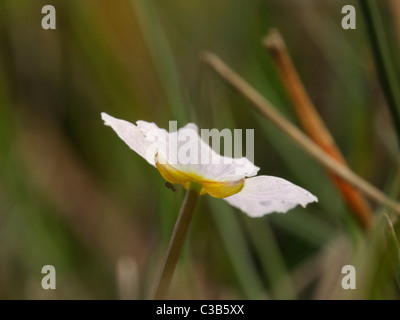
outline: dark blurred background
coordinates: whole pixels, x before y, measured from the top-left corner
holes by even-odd
[[[390,253],[384,249],[383,227],[378,218],[371,234],[365,235],[323,169],[278,130],[250,108],[249,103],[220,80],[198,57],[203,49],[213,51],[245,78],[292,121],[299,125],[271,58],[260,43],[272,26],[280,30],[299,73],[314,103],[352,169],[374,185],[395,197],[398,193],[398,146],[387,105],[378,80],[364,19],[356,0],[249,0],[191,1],[117,0],[0,0],[0,299],[147,299],[151,294],[185,191],[180,185],[175,193],[166,188],[159,173],[125,145],[101,120],[100,111],[128,121],[146,120],[168,129],[168,120],[177,120],[179,127],[194,121],[200,128],[255,128],[255,164],[261,168],[260,174],[282,177],[307,189],[319,198],[319,203],[295,209],[286,214],[272,214],[259,219],[249,218],[223,201],[206,196],[201,198],[171,288],[170,297],[180,299],[263,299],[400,298]],[[397,0],[380,0],[379,5],[392,54],[399,62],[400,10]],[[357,271],[357,290],[344,291],[340,286],[342,265],[355,264]],[[57,270],[57,290],[43,290],[41,268],[49,263]],[[357,30],[343,30],[341,7],[353,4],[357,11]],[[57,30],[43,30],[41,8],[49,3],[56,8]],[[373,204],[377,216],[381,208]],[[399,63],[393,67],[399,72]]]

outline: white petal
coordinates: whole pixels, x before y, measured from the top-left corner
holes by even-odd
[[[143,121],[137,121],[137,126],[129,122],[112,117],[105,113],[102,113],[102,118],[105,122],[105,124],[111,126],[121,139],[133,150],[148,161],[151,165],[155,166],[154,159],[158,152],[158,161],[164,161],[172,166],[179,171],[195,174],[201,178],[216,181],[235,181],[245,177],[253,176],[257,174],[259,168],[246,158],[236,158],[224,157],[213,151],[208,144],[201,140],[196,124],[190,123],[176,132],[168,132],[164,129],[160,129],[154,123],[150,123]]]
[[[305,207],[308,203],[314,202],[318,202],[318,199],[308,191],[284,179],[271,176],[257,176],[245,180],[245,184],[243,188],[239,193],[224,199],[233,206],[238,208],[247,214],[252,217],[260,217],[268,213],[277,212],[284,213],[298,205]]]
[[[198,134],[197,126],[191,123],[178,130],[177,137],[178,135],[177,151],[178,157],[173,159],[168,156],[168,162],[173,164],[178,170],[195,174],[209,180],[218,181],[235,181],[246,177],[255,176],[260,169],[245,157],[237,158],[226,157],[222,156],[213,150],[208,144],[204,142]]]
[[[153,123],[148,123],[144,121],[138,121],[138,125],[136,126],[133,124],[124,120],[117,119],[105,113],[101,113],[101,116],[104,121],[106,125],[110,126],[117,134],[128,146],[142,157],[147,160],[150,165],[155,166],[154,160],[154,156],[157,151],[157,145],[154,140],[152,136],[149,136],[145,133],[149,131],[157,132],[157,130],[161,130]],[[159,135],[161,139],[163,136],[162,130]]]

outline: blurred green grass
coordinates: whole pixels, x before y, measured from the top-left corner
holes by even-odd
[[[246,100],[235,93],[198,60],[199,54],[204,48],[215,52],[247,79],[291,120],[297,123],[271,60],[261,45],[261,39],[272,26],[280,29],[307,89],[353,170],[398,199],[398,150],[391,120],[377,78],[363,20],[358,13],[356,30],[344,31],[341,27],[341,6],[354,3],[358,11],[357,1],[227,1],[182,2],[79,0],[57,1],[1,0],[0,5],[0,261],[0,299],[119,299],[116,265],[124,257],[129,256],[138,267],[132,269],[135,291],[129,298],[144,299],[151,293],[184,193],[181,187],[174,193],[167,189],[158,172],[126,147],[100,120],[101,111],[132,122],[142,119],[168,129],[168,120],[178,120],[180,126],[191,120],[203,128],[255,128],[255,163],[263,174],[283,177],[309,190],[319,197],[319,203],[296,209],[285,215],[272,214],[260,219],[251,219],[220,200],[201,197],[171,290],[171,298],[252,299],[374,298],[379,299],[396,299],[400,297],[393,271],[393,257],[385,246],[384,227],[378,218],[371,234],[364,235],[320,166],[301,151],[279,131],[249,108]],[[358,289],[350,293],[340,289],[340,267],[346,264],[355,264]],[[55,265],[57,272],[57,290],[44,292],[41,287],[41,267],[46,264]],[[46,31],[41,28],[41,7],[46,4],[53,4],[57,11],[57,29]],[[393,25],[394,15],[384,19],[393,52],[399,49]],[[381,2],[382,14],[389,15],[388,3]]]

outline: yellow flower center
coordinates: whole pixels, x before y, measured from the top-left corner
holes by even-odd
[[[234,181],[215,181],[203,178],[195,173],[187,172],[183,172],[178,170],[172,166],[168,164],[162,164],[158,163],[157,154],[155,158],[155,163],[157,168],[164,179],[173,184],[181,184],[187,189],[191,181],[199,184],[202,188],[200,192],[200,196],[207,193],[216,198],[225,198],[233,195],[241,191],[244,185],[245,178]]]

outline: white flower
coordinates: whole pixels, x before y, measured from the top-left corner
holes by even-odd
[[[105,113],[100,114],[106,125],[111,126],[121,139],[133,150],[146,160],[150,164],[158,169],[163,178],[173,184],[181,184],[187,189],[190,182],[196,182],[202,186],[200,194],[207,193],[216,198],[223,198],[231,205],[238,208],[252,217],[259,217],[272,212],[285,212],[299,205],[304,207],[309,203],[318,201],[316,197],[306,190],[281,178],[270,176],[255,176],[260,169],[246,158],[235,158],[223,157],[212,150],[200,137],[197,132],[197,125],[189,124],[175,132],[168,133],[165,129],[158,128],[155,124],[142,121],[137,121],[136,125],[110,116]]]

